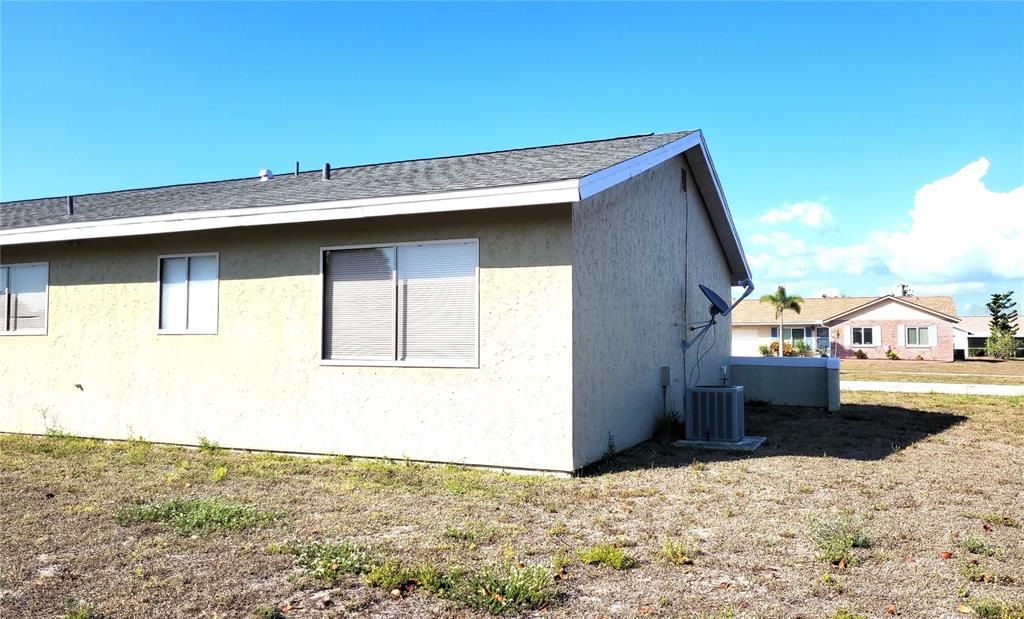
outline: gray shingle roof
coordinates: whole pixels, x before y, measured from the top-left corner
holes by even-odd
[[[267,183],[251,178],[118,191],[74,196],[74,215],[66,215],[66,197],[0,202],[0,230],[131,217],[238,208],[243,208],[445,192],[564,180],[580,178],[650,151],[688,135],[690,131],[632,136],[596,141],[332,169],[331,180],[323,182],[320,171],[278,175]]]

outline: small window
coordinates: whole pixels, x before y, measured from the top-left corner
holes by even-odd
[[[929,339],[929,327],[907,327],[906,332],[906,342],[908,346],[930,346]]]
[[[323,252],[324,294],[323,359],[356,365],[398,365],[452,367],[474,367],[477,363],[478,303],[478,244],[476,240],[460,240],[332,249]]]
[[[873,329],[870,327],[853,327],[852,330],[853,345],[863,345],[868,346],[873,345]]]
[[[217,333],[219,267],[217,254],[197,254],[193,255],[159,257],[159,332],[170,334],[213,334]]]
[[[0,334],[21,335],[45,335],[47,331],[48,297],[48,263],[34,263],[32,264],[13,264],[0,267]]]

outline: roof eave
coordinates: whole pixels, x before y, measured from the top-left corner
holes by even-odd
[[[886,295],[874,299],[865,303],[835,315],[829,317],[823,320],[824,324],[832,323],[843,320],[844,317],[885,301],[889,300],[898,302],[913,308],[939,317],[955,324],[960,322],[960,318],[956,316],[951,315],[932,309],[920,304],[914,303],[893,295]]]

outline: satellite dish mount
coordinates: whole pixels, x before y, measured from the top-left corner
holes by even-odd
[[[690,326],[690,331],[700,331],[696,335],[681,342],[684,352],[700,342],[709,329],[715,324],[717,315],[726,316],[744,299],[751,294],[754,289],[753,283],[747,278],[737,283],[745,287],[745,291],[731,306],[720,296],[707,286],[700,284],[699,288],[711,303],[709,310],[709,320]]]

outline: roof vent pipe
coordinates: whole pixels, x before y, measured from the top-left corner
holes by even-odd
[[[328,163],[324,163],[322,171],[322,180],[330,180],[331,176],[331,165]]]
[[[74,207],[73,196],[68,195],[66,198],[66,211],[67,215],[74,215]]]
[[[300,169],[299,171],[300,166],[299,161],[295,161],[294,176],[298,177],[299,173]]]

